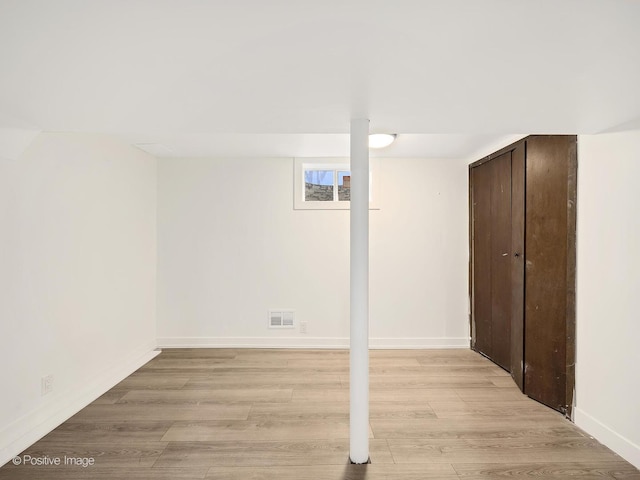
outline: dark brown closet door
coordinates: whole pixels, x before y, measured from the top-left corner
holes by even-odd
[[[511,241],[512,237],[511,218],[511,152],[507,152],[472,170],[473,219],[473,304],[475,349],[482,353],[507,370],[511,371],[511,303],[512,299],[511,280]]]
[[[488,163],[471,169],[472,207],[472,312],[472,345],[475,350],[487,356],[492,359],[492,328],[491,285],[491,192],[492,166]]]
[[[492,318],[492,360],[510,372],[511,318],[511,166],[511,152],[507,152],[491,161],[493,172],[491,199],[491,228],[492,232],[491,253],[491,296]]]
[[[576,141],[575,136],[541,136],[528,138],[527,145],[526,243],[525,304],[524,392],[529,396],[557,410],[565,411],[569,405],[573,382],[572,378],[567,379],[567,374],[573,371],[566,366],[573,364],[573,303],[567,293],[573,291],[575,281],[575,256],[574,223],[571,218],[574,214],[575,190],[570,187],[575,184],[576,156],[575,149]]]
[[[522,391],[532,398],[570,416],[575,380],[575,219],[577,159],[577,136],[538,135],[528,137],[470,166],[471,242],[472,348],[485,355],[508,371]]]
[[[512,237],[511,246],[512,250],[511,263],[511,375],[522,392],[524,387],[523,373],[524,347],[524,301],[525,249],[525,176],[526,167],[525,154],[525,142],[520,142],[512,152],[512,169],[511,178],[512,182],[511,209]]]

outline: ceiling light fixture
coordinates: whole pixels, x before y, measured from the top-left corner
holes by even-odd
[[[369,147],[375,149],[384,148],[390,145],[396,139],[396,134],[369,134]]]

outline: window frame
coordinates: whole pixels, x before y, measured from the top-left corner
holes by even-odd
[[[350,158],[321,158],[295,157],[294,162],[294,210],[350,210],[350,201],[342,201],[338,200],[338,172],[350,172]],[[331,201],[305,201],[305,170],[331,170],[334,174],[334,199]],[[370,199],[369,206],[369,210],[378,210],[379,206],[377,202],[380,193],[375,170],[373,164],[370,162],[370,182],[369,195]]]

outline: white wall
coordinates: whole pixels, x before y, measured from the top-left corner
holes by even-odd
[[[150,358],[155,345],[156,193],[156,159],[131,147],[98,135],[44,133],[39,135],[19,159],[0,161],[0,354],[2,394],[0,398],[0,465],[56,426]],[[41,397],[41,376],[54,374],[54,391]]]
[[[578,140],[578,216],[577,235],[578,247],[577,270],[577,340],[576,401],[575,420],[578,425],[640,468],[640,316],[638,308],[640,289],[640,199],[638,181],[640,177],[640,131],[620,133],[580,136]]]
[[[158,178],[158,334],[160,346],[194,345],[273,346],[348,346],[349,325],[349,211],[302,211],[293,209],[293,158],[262,158],[256,159],[159,159]],[[467,165],[465,161],[410,159],[374,159],[380,184],[380,211],[371,211],[371,346],[386,347],[468,346],[467,282],[468,258],[467,215]],[[308,331],[267,329],[267,311],[271,308],[293,308],[298,320],[308,321]]]

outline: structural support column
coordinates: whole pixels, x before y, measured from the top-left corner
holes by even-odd
[[[353,119],[351,123],[350,148],[351,161],[350,234],[350,459],[352,463],[362,464],[369,462],[369,294],[369,156],[368,141],[369,119]]]

